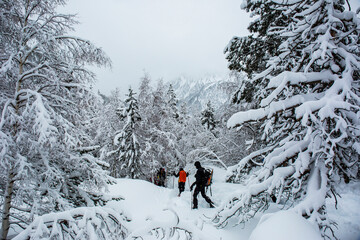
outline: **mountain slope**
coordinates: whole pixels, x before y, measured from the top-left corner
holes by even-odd
[[[235,84],[234,80],[227,77],[222,77],[211,76],[198,79],[196,79],[181,77],[172,82],[171,83],[175,91],[177,97],[181,102],[185,102],[190,110],[194,112],[198,112],[204,109],[206,105],[209,100],[211,101],[213,107],[216,109],[227,101],[228,101],[230,95],[226,91],[226,87],[230,84]]]

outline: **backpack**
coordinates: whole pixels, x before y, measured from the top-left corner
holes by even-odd
[[[209,187],[212,183],[213,169],[204,169],[204,186],[208,187],[208,185]]]

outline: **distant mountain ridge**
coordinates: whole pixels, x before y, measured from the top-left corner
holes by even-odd
[[[198,79],[189,78],[185,77],[181,77],[171,82],[176,95],[180,102],[185,102],[187,105],[189,110],[193,112],[197,112],[201,111],[205,108],[208,101],[210,100],[213,107],[216,109],[222,105],[229,100],[230,95],[225,91],[226,86],[232,83],[236,82],[228,77],[208,76]]]

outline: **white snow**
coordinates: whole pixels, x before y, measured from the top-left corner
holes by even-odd
[[[167,188],[159,187],[152,184],[152,183],[140,180],[122,179],[118,179],[116,184],[109,187],[111,194],[119,194],[124,196],[125,200],[117,202],[114,201],[107,204],[112,208],[121,210],[131,220],[126,227],[127,227],[132,236],[138,236],[150,231],[152,229],[160,226],[170,228],[175,226],[186,229],[193,232],[198,239],[210,240],[213,239],[248,239],[251,228],[243,228],[243,226],[232,227],[223,229],[218,229],[213,226],[210,221],[210,217],[216,213],[216,209],[210,209],[209,206],[199,194],[198,198],[199,202],[199,209],[195,210],[191,210],[191,201],[192,197],[189,188],[189,182],[186,183],[185,191],[179,198],[178,195],[177,181],[171,177],[167,182]],[[216,168],[214,172],[214,182],[212,188],[212,197],[209,189],[207,195],[214,201],[216,205],[220,204],[226,195],[234,191],[241,186],[224,182],[225,176],[225,170]],[[193,174],[189,177],[191,183],[194,181]],[[143,239],[155,239],[149,236]],[[179,222],[176,221],[176,216],[179,216]],[[249,227],[254,226],[249,223]]]
[[[189,185],[187,181],[185,190],[180,197],[177,196],[178,192],[176,179],[171,177],[167,180],[167,188],[159,187],[143,180],[118,179],[116,184],[109,187],[111,194],[121,195],[126,199],[118,202],[110,202],[107,206],[124,213],[131,221],[126,225],[131,237],[142,235],[144,239],[158,239],[150,235],[145,235],[152,229],[159,227],[167,228],[178,227],[194,232],[194,239],[215,240],[244,240],[249,239],[254,240],[309,239],[313,240],[322,239],[318,230],[313,224],[293,212],[287,211],[282,211],[282,205],[272,204],[265,213],[260,213],[252,220],[244,225],[235,225],[237,219],[232,219],[226,227],[218,229],[213,226],[210,219],[216,213],[217,209],[210,209],[208,205],[200,195],[198,196],[199,202],[199,209],[191,210],[191,194],[189,190]],[[360,202],[358,201],[360,192],[360,183],[355,183],[350,186],[346,185],[344,189],[352,188],[344,191],[343,198],[338,199],[338,211],[332,207],[333,201],[329,200],[330,215],[333,220],[337,221],[338,227],[335,231],[339,239],[357,240],[360,236]],[[209,191],[207,193],[217,206],[221,206],[231,194],[242,189],[242,185],[237,184],[225,183],[226,171],[218,168],[214,168],[214,181],[212,187],[212,197]],[[190,177],[190,182],[193,182],[194,169]],[[179,239],[186,239],[184,235],[179,234]],[[168,240],[177,238],[164,238]]]
[[[360,183],[350,183],[348,184],[340,184],[338,188],[339,193],[342,196],[337,198],[338,204],[336,209],[333,198],[327,200],[328,211],[329,217],[337,222],[339,226],[334,229],[336,234],[339,236],[339,239],[352,240],[360,240],[360,203],[359,199],[360,193]]]
[[[57,222],[62,219],[67,219],[78,233],[88,237],[96,237],[94,230],[100,223],[96,215],[100,214],[104,218],[111,214],[119,219],[126,219],[130,221],[121,220],[122,230],[111,228],[105,234],[123,238],[115,234],[125,234],[125,240],[136,239],[151,240],[149,239],[184,240],[190,239],[199,240],[311,240],[321,240],[322,238],[316,225],[310,221],[306,220],[293,210],[284,210],[282,205],[272,204],[266,212],[257,214],[254,218],[245,224],[236,225],[237,220],[234,218],[229,220],[229,224],[223,228],[216,228],[209,219],[217,213],[217,208],[211,209],[201,196],[199,196],[199,209],[191,210],[191,194],[189,190],[190,183],[186,183],[185,192],[178,198],[177,183],[175,177],[169,177],[167,181],[167,187],[158,187],[148,181],[128,179],[117,179],[115,184],[109,186],[110,194],[123,196],[124,200],[109,202],[105,208],[98,207],[86,208],[77,208],[60,213],[52,213],[36,218],[32,225],[16,237],[16,239],[26,239],[31,235],[32,239],[44,239],[39,237],[45,233],[55,235],[59,230],[55,224],[53,229],[43,229],[45,222]],[[360,204],[359,200],[360,190],[360,182],[346,184],[339,184],[339,192],[343,197],[337,199],[338,204],[336,210],[333,199],[328,199],[327,204],[329,217],[336,222],[338,227],[333,229],[338,239],[351,240],[360,240]],[[212,196],[208,190],[207,195],[219,206],[223,205],[228,197],[238,191],[245,190],[244,186],[239,184],[225,183],[226,171],[215,167],[212,189]],[[191,184],[194,180],[194,169],[192,169],[189,177]],[[76,222],[73,217],[80,214],[84,216],[80,221]],[[85,225],[91,228],[81,230]],[[190,232],[192,239],[188,236]],[[111,237],[105,239],[115,239]]]
[[[302,217],[298,215],[291,211],[280,211],[272,214],[264,214],[261,219],[259,223],[255,229],[250,236],[249,240],[290,240],[302,240],[306,239],[317,240],[323,240],[318,230],[309,222]]]

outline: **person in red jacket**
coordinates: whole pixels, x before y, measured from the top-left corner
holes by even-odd
[[[176,174],[174,171],[174,176],[179,177],[178,184],[179,192],[178,196],[180,197],[181,193],[184,191],[185,187],[185,185],[186,179],[188,175],[183,169],[184,168],[180,168],[180,171]]]

